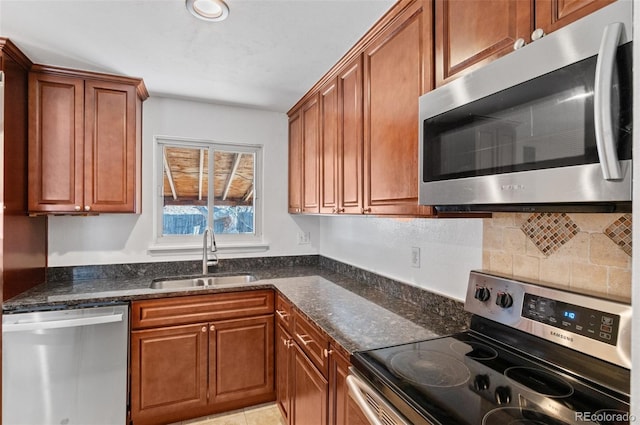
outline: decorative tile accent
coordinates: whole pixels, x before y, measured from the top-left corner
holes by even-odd
[[[604,233],[608,237],[630,257],[632,254],[632,218],[631,214],[624,214],[618,219],[606,228]]]
[[[575,236],[580,230],[567,214],[563,213],[533,213],[520,228],[525,234],[546,257],[550,256]]]

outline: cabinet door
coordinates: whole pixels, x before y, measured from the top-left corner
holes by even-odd
[[[338,107],[339,97],[338,83],[336,79],[333,79],[320,89],[320,109],[321,113],[320,123],[321,133],[320,156],[320,213],[337,213],[338,207],[338,135],[340,116]]]
[[[291,378],[293,341],[290,335],[280,322],[276,326],[276,332],[275,341],[276,347],[275,351],[276,357],[276,380],[277,402],[279,408],[286,423],[290,423],[291,395]]]
[[[274,359],[274,316],[270,315],[214,322],[211,326],[209,356],[209,382],[210,404],[215,411],[224,411],[275,400]]]
[[[293,354],[292,398],[291,423],[297,425],[327,425],[328,395],[328,382],[309,360],[301,349],[295,343]]]
[[[29,211],[36,212],[58,211],[63,212],[78,212],[83,204],[83,187],[84,177],[83,173],[84,103],[84,86],[83,79],[79,78],[31,73],[29,79]]]
[[[364,75],[365,92],[364,135],[364,213],[419,215],[423,209],[418,206],[418,97],[431,88],[431,9],[428,1],[414,1],[372,42],[365,52]]]
[[[207,376],[208,324],[197,324],[136,331],[131,331],[131,417],[135,425],[168,423],[182,419],[187,411],[191,413],[207,407]]]
[[[136,114],[137,96],[135,86],[96,80],[87,80],[85,84],[85,159],[84,210],[94,212],[117,212],[132,213],[137,212],[136,196],[141,157],[137,154],[141,140],[137,137]]]
[[[513,51],[514,42],[519,38],[524,38],[528,43],[533,27],[533,1],[509,0],[435,0],[435,72],[436,86],[440,86],[451,80]]]
[[[289,118],[289,161],[288,188],[289,192],[288,199],[289,204],[288,209],[289,213],[302,213],[302,142],[303,138],[302,129],[302,118],[299,111]]]
[[[338,185],[339,199],[338,212],[362,214],[363,200],[363,107],[362,89],[363,85],[362,64],[362,59],[359,55],[356,60],[347,65],[338,75],[340,119],[338,162]]]
[[[330,359],[329,386],[329,425],[342,425],[348,423],[348,401],[349,399],[346,378],[348,376],[350,363],[344,355],[340,353],[339,348],[332,345]]]
[[[616,0],[535,0],[535,27],[543,29],[546,34],[550,33],[603,7],[615,1]]]
[[[319,174],[320,142],[319,128],[320,110],[318,96],[315,96],[301,108],[303,132],[302,151],[302,211],[305,213],[319,213]]]

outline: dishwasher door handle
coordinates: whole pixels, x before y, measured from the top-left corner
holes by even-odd
[[[98,316],[74,318],[70,319],[23,323],[11,323],[2,325],[2,332],[22,332],[55,329],[94,325],[101,324],[121,322],[123,320],[123,316],[122,312],[117,314],[114,314]]]

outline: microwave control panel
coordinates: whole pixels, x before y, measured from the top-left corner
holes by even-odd
[[[620,317],[616,315],[536,295],[525,293],[522,309],[522,317],[546,324],[563,330],[581,335],[615,346],[617,341]]]

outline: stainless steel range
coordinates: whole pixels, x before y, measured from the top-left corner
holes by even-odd
[[[350,393],[372,424],[426,424],[433,425],[456,424],[482,425],[527,424],[569,425],[586,424],[629,424],[629,417],[631,305],[479,272],[471,272],[465,304],[465,309],[473,314],[469,331],[441,338],[355,353],[352,358],[353,368],[348,380]]]

